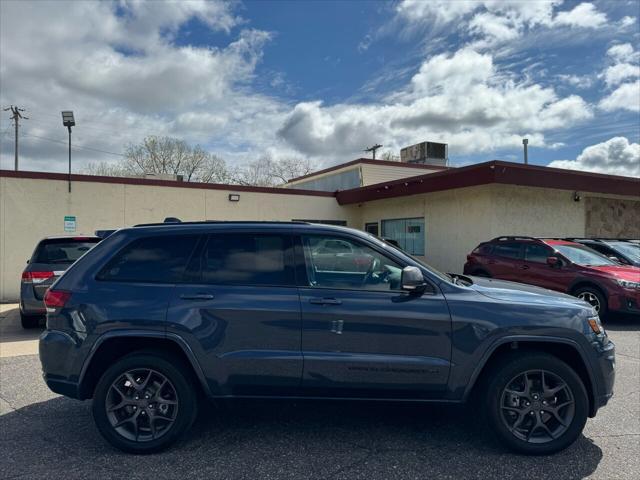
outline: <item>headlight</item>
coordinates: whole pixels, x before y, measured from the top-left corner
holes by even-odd
[[[604,328],[603,328],[598,315],[588,317],[587,321],[592,331],[597,335],[604,334],[605,332]]]
[[[616,280],[618,284],[624,288],[631,289],[640,289],[640,282],[629,281],[627,280],[617,279],[619,280]]]

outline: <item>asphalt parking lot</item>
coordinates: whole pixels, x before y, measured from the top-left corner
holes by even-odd
[[[243,401],[212,407],[201,414],[188,438],[170,451],[152,456],[133,456],[114,451],[98,434],[90,414],[90,401],[81,402],[61,397],[49,391],[41,378],[36,339],[40,331],[25,332],[20,329],[16,305],[0,305],[0,477],[4,479],[24,478],[107,479],[221,478],[370,479],[511,478],[530,479],[631,479],[640,478],[640,320],[630,318],[611,321],[605,325],[617,346],[617,380],[614,399],[595,418],[589,420],[583,436],[569,449],[549,457],[526,457],[505,452],[481,426],[479,410],[461,407],[338,402],[334,403],[307,402]]]

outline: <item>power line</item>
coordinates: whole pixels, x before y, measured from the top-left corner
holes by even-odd
[[[126,130],[120,130],[116,127],[107,123],[103,123],[89,118],[81,118],[83,129],[87,128],[113,134],[114,132],[121,133],[137,132],[142,135],[149,136],[157,136],[159,135],[157,131],[153,132],[146,129],[134,126],[127,126]],[[38,115],[46,116],[58,119],[59,116],[39,111],[34,112]],[[31,111],[33,117],[33,111]]]
[[[85,150],[97,152],[114,155],[116,156],[125,157],[123,154],[94,148],[76,145],[72,145],[72,148]],[[67,142],[62,141],[41,136],[32,134],[22,133],[22,136],[32,137],[51,142],[61,144],[66,146]]]

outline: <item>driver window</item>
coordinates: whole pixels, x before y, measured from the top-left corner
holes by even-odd
[[[381,291],[400,290],[401,276],[402,267],[394,261],[365,245],[344,238],[318,235],[303,236],[304,251],[309,285],[313,287],[347,289],[377,290]]]

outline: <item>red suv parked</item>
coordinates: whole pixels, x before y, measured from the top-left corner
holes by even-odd
[[[574,295],[590,303],[603,318],[609,311],[615,311],[640,314],[640,268],[621,265],[584,245],[563,240],[508,236],[496,238],[481,244],[470,253],[464,266],[464,273],[468,275],[489,277],[534,285]]]

